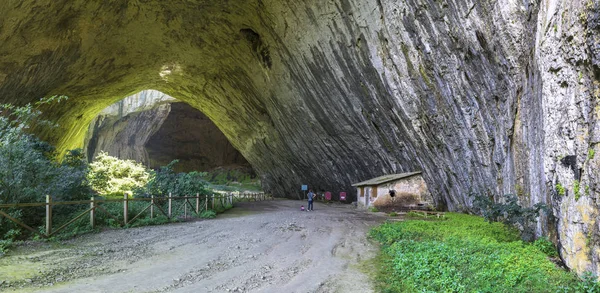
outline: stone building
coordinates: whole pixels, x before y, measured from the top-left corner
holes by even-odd
[[[378,177],[351,185],[357,188],[357,201],[359,207],[368,207],[372,206],[379,207],[393,206],[399,208],[414,208],[427,207],[433,203],[432,197],[422,176],[422,172],[409,172],[411,173],[391,174]],[[390,195],[390,190],[394,190],[396,195],[392,198]]]

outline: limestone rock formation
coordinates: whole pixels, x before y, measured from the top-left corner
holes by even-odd
[[[563,258],[574,270],[600,272],[600,234],[598,230],[599,157],[589,154],[599,151],[598,108],[600,93],[600,2],[591,0],[499,1],[467,0],[292,1],[288,0],[158,1],[21,0],[0,2],[0,93],[4,102],[28,102],[50,94],[66,94],[72,99],[45,110],[61,124],[61,131],[42,133],[62,149],[81,146],[87,125],[100,110],[129,94],[147,88],[158,89],[204,112],[260,174],[265,189],[279,196],[294,194],[303,183],[318,189],[353,192],[349,184],[385,174],[421,170],[437,205],[458,211],[471,206],[471,193],[517,193],[525,206],[540,202],[552,205],[554,217],[541,219],[537,232],[550,234],[560,245]]]
[[[106,108],[93,120],[87,133],[84,146],[88,159],[94,158],[101,150],[119,158],[135,160],[155,169],[168,164],[175,159],[180,161],[174,167],[177,172],[202,171],[208,171],[218,167],[250,167],[248,162],[230,143],[214,124],[201,112],[191,107],[157,91],[149,90],[128,97]]]

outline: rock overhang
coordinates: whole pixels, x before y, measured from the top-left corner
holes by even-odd
[[[101,109],[127,95],[148,88],[160,90],[201,110],[215,123],[260,174],[267,190],[281,196],[299,193],[301,184],[328,191],[352,191],[351,183],[385,174],[422,170],[436,204],[456,211],[471,206],[470,193],[520,193],[523,205],[556,201],[553,188],[557,181],[570,183],[572,174],[557,167],[558,148],[567,148],[570,155],[579,154],[581,166],[594,137],[596,117],[586,114],[598,88],[597,65],[598,42],[598,5],[558,0],[523,4],[503,0],[494,2],[457,0],[437,1],[272,1],[107,1],[25,0],[0,2],[0,92],[3,102],[25,103],[51,94],[66,94],[72,99],[44,110],[61,125],[61,130],[42,134],[63,150],[80,146],[88,123]],[[595,192],[593,171],[584,173],[582,180]],[[561,73],[545,69],[551,61],[560,65]],[[553,229],[540,223],[540,233]],[[556,205],[559,220],[564,212]],[[560,35],[566,26],[564,41]]]

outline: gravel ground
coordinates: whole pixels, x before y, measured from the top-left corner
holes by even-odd
[[[359,268],[359,262],[374,257],[378,248],[365,238],[369,228],[386,220],[383,216],[357,210],[349,205],[315,203],[315,211],[301,212],[299,208],[304,202],[288,200],[237,203],[236,207],[215,219],[147,227],[113,230],[86,235],[58,243],[35,243],[23,245],[7,256],[0,258],[0,291],[17,292],[359,292],[373,292],[368,278]]]

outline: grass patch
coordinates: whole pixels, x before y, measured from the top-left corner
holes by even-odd
[[[521,241],[517,230],[508,227],[500,223],[489,223],[480,217],[461,214],[448,213],[445,221],[432,221],[412,220],[401,222],[384,224],[371,230],[370,236],[383,244],[376,276],[377,292],[581,292],[583,284],[574,274],[566,272],[556,267],[548,258],[553,248],[549,242],[543,240],[533,245]]]

